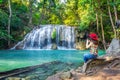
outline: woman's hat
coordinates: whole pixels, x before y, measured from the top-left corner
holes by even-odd
[[[91,33],[90,35],[89,33],[89,37],[93,40],[98,40],[98,36],[94,33]]]

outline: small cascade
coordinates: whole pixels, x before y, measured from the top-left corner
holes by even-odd
[[[15,45],[12,49],[53,49],[51,48],[53,43],[56,44],[58,50],[59,49],[74,49],[75,47],[75,32],[74,34],[75,30],[74,32],[75,29],[73,27],[62,25],[41,25],[39,26],[31,31],[31,32],[27,34],[23,40],[24,41],[22,41]],[[56,29],[56,37],[54,41],[51,37],[51,36],[54,29]]]

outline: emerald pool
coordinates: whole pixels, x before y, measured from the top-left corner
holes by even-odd
[[[77,50],[1,50],[0,53],[0,72],[8,71],[11,70],[15,69],[20,68],[31,66],[38,65],[51,62],[54,61],[58,61],[66,63],[71,63],[78,64],[83,62],[83,55],[84,53],[88,53],[90,51],[88,50],[81,50],[83,51]],[[99,50],[99,56],[104,54],[105,52],[103,50]]]

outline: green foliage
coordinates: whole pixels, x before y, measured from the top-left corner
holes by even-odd
[[[0,26],[5,28],[7,26],[8,18],[8,14],[2,10],[0,8]]]
[[[23,26],[21,19],[19,18],[15,15],[12,16],[11,24],[11,28],[15,30],[18,30],[22,27],[20,26]]]
[[[51,35],[52,39],[55,39],[56,37],[56,29],[54,28]]]
[[[115,5],[117,9],[117,13],[120,14],[120,1],[118,0],[109,0],[109,4],[107,4],[107,1],[105,0],[67,0],[67,1],[63,3],[59,3],[61,2],[57,0],[11,0],[12,15],[11,22],[11,35],[8,35],[7,33],[8,21],[9,15],[8,4],[8,0],[0,0],[0,39],[4,40],[1,42],[0,43],[1,46],[2,44],[4,48],[4,43],[6,43],[7,39],[10,38],[12,43],[14,43],[20,40],[24,37],[24,35],[28,33],[33,27],[28,27],[30,16],[31,13],[32,21],[32,25],[52,24],[57,24],[68,25],[78,27],[82,31],[90,29],[93,29],[89,31],[97,32],[96,31],[96,13],[98,14],[99,22],[99,30],[101,35],[100,20],[100,16],[102,13],[103,17],[103,22],[105,34],[105,38],[107,39],[111,39],[113,35],[112,27],[111,25],[107,7],[110,5],[112,16],[113,19],[115,19],[114,14],[114,10],[113,6]],[[53,30],[51,37],[54,39],[56,36],[56,30]],[[30,13],[30,7],[32,11]],[[118,19],[120,16],[120,15],[118,15]],[[114,23],[116,21],[114,20],[113,20]]]
[[[40,16],[40,12],[37,12],[33,14],[33,22],[35,25],[39,25],[40,20],[39,22]]]
[[[2,0],[0,0],[0,3],[2,3]]]
[[[0,28],[0,39],[2,39],[7,40],[8,38],[12,39],[12,36],[7,34],[7,31],[5,30],[1,30]]]

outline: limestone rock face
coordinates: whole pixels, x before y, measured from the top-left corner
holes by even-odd
[[[87,43],[81,41],[81,42],[76,43],[76,49],[79,50],[85,50],[86,48],[85,44]]]
[[[114,56],[112,55],[116,56],[120,56],[120,40],[116,39],[113,39],[110,44],[108,49],[106,51],[107,55],[106,53],[106,56]]]

